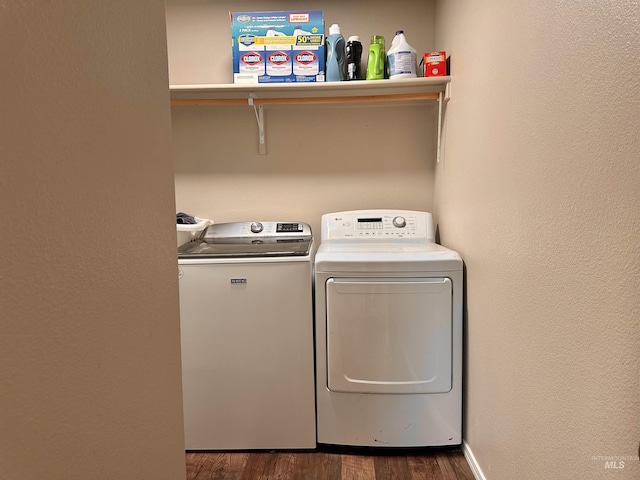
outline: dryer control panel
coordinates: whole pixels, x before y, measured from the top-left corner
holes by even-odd
[[[338,212],[322,215],[322,242],[331,241],[374,241],[378,240],[389,241],[417,240],[431,242],[435,241],[432,217],[430,213],[425,212],[402,210],[362,210]]]

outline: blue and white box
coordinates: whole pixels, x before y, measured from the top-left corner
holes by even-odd
[[[230,12],[232,36],[233,77],[235,83],[278,83],[301,82],[320,82],[325,80],[325,42],[323,12],[318,10],[298,10],[292,11],[247,12]]]

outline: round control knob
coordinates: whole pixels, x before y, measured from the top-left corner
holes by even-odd
[[[263,230],[263,226],[262,223],[258,222],[253,222],[250,227],[252,233],[259,233]]]
[[[404,217],[398,216],[393,219],[393,225],[398,228],[404,228],[406,225],[406,221]]]

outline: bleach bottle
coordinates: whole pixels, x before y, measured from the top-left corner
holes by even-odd
[[[391,46],[387,53],[389,68],[389,79],[400,78],[412,78],[417,77],[417,56],[415,48],[408,44],[404,34],[403,30],[397,30]]]
[[[339,24],[332,24],[329,29],[329,36],[326,37],[326,81],[341,81],[346,80],[346,62],[345,64],[346,51],[345,40],[341,34]]]

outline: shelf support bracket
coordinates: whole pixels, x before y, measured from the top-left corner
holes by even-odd
[[[259,135],[259,155],[266,155],[266,148],[264,128],[264,113],[263,104],[258,104],[257,106],[254,102],[254,99],[258,98],[256,94],[250,92],[248,99],[248,104],[253,107],[258,127]]]
[[[450,82],[448,82],[445,87],[445,91],[443,93],[442,91],[438,93],[438,118],[437,141],[437,153],[436,158],[438,164],[440,162],[441,154],[442,134],[442,130],[444,119],[445,107],[451,97]]]

